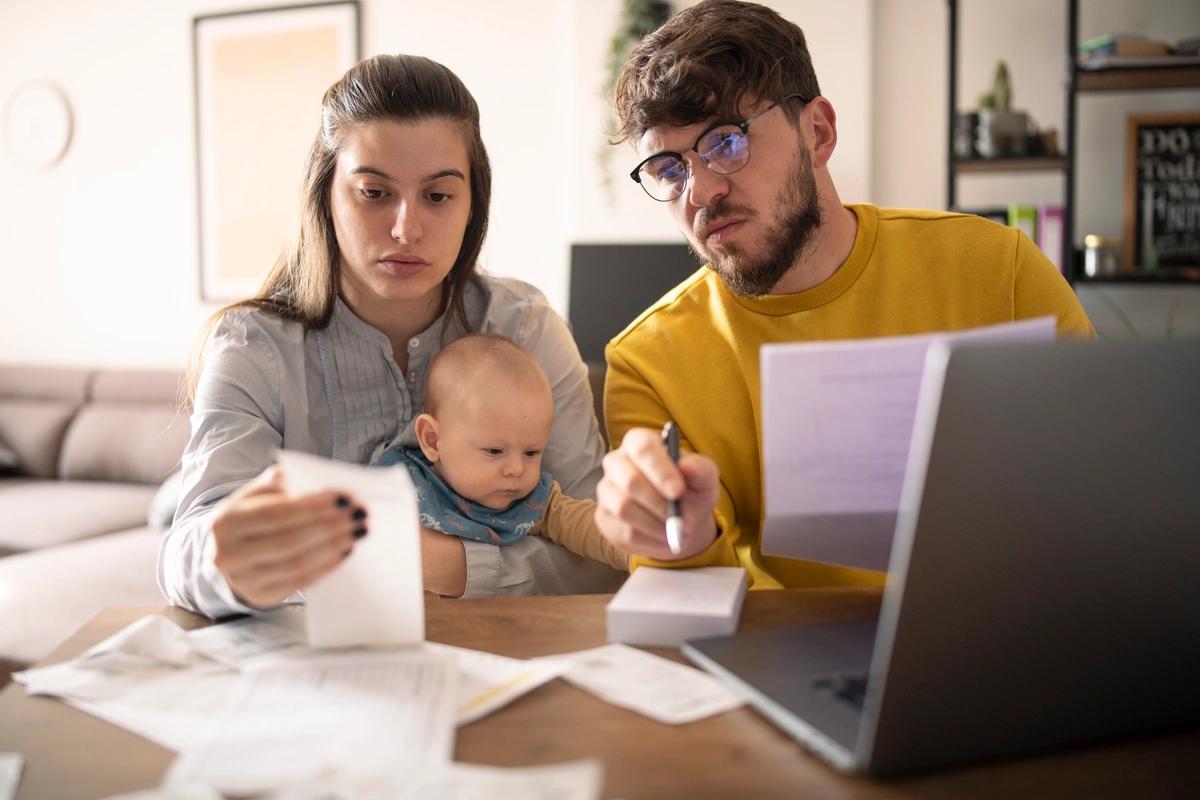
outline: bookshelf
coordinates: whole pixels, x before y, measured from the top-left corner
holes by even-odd
[[[1189,59],[1185,62],[1130,66],[1115,66],[1099,69],[1084,69],[1077,66],[1076,51],[1079,40],[1080,0],[1064,0],[1067,25],[1064,52],[1063,98],[1066,122],[1060,153],[1037,157],[985,158],[959,159],[955,153],[955,119],[957,112],[958,76],[959,0],[948,0],[948,69],[947,208],[957,208],[958,178],[963,174],[1061,172],[1064,200],[1063,241],[1068,242],[1066,276],[1073,283],[1117,283],[1130,285],[1175,283],[1200,284],[1193,278],[1155,275],[1135,276],[1125,275],[1108,278],[1086,278],[1082,270],[1082,254],[1075,242],[1077,152],[1078,146],[1077,114],[1080,97],[1089,93],[1112,92],[1165,91],[1200,88],[1200,65]],[[1112,124],[1125,124],[1123,120],[1114,120]]]

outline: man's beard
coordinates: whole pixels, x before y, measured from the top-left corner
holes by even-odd
[[[707,251],[694,241],[693,250],[722,280],[731,291],[746,297],[756,297],[769,294],[810,245],[823,220],[818,201],[811,157],[807,149],[801,148],[799,161],[792,169],[776,201],[776,207],[782,210],[768,230],[762,254],[757,259],[732,244],[721,257]],[[723,198],[697,220],[701,229],[711,220],[733,215],[753,213],[751,209],[727,204]]]

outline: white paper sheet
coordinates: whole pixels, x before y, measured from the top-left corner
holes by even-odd
[[[328,658],[331,652],[308,647],[304,631],[305,608],[295,605],[258,617],[245,618],[187,632],[163,616],[146,616],[71,661],[18,673],[14,676],[31,695],[55,695],[76,708],[131,731],[178,753],[204,740],[215,709],[223,708],[241,688],[238,670],[269,668],[272,664],[293,664]],[[560,675],[567,665],[549,661],[513,659],[485,652],[427,642],[404,653],[426,653],[455,660],[457,677],[454,692],[456,725],[463,725],[485,716]],[[391,650],[359,650],[366,657],[386,656]]]
[[[223,705],[237,685],[238,675],[225,666],[210,660],[194,647],[188,633],[163,616],[147,615],[70,661],[14,674],[14,678],[32,695],[55,695],[75,707],[177,751],[192,745],[211,723],[213,709]]]
[[[761,350],[765,503],[762,539],[763,553],[882,570],[887,566],[911,440],[925,356],[931,342],[945,341],[957,346],[971,342],[1046,341],[1055,338],[1055,318],[1045,317],[952,333],[844,341],[766,345]]]
[[[20,753],[10,752],[2,752],[0,756],[0,800],[14,800],[19,785],[24,764],[24,758]]]
[[[385,776],[415,765],[448,763],[453,749],[456,669],[454,660],[420,651],[402,652],[338,653],[302,661],[277,661],[242,672],[238,691],[223,710],[218,711],[202,742],[182,754],[169,770],[167,784],[200,782],[230,794],[253,793],[336,774],[364,779]]]
[[[568,668],[565,663],[539,659],[529,660],[515,659],[484,652],[427,641],[425,647],[429,652],[455,658],[458,665],[458,706],[456,714],[457,724],[461,726],[479,719],[506,705],[514,700],[562,674]]]
[[[237,669],[257,659],[267,655],[303,650],[308,651],[303,626],[299,629],[266,618],[248,617],[189,631],[186,637],[196,649],[212,660],[232,668]]]
[[[349,493],[368,510],[368,535],[355,544],[352,554],[337,569],[304,591],[309,645],[316,647],[345,647],[361,645],[402,645],[418,643],[424,639],[424,598],[417,510],[411,481],[404,467],[374,468],[347,464],[292,451],[281,451],[277,456],[289,490],[304,493],[335,489]]]
[[[262,795],[260,800],[429,800],[479,800],[600,800],[603,781],[603,766],[598,760],[588,759],[558,764],[524,768],[503,768],[455,763],[437,766],[425,766],[406,773],[373,780],[355,780],[340,775]],[[106,800],[222,800],[215,790],[202,785],[179,786],[165,785],[158,788],[112,797]]]
[[[598,648],[549,657],[556,660],[565,660],[569,666],[563,677],[571,683],[610,703],[626,708],[666,724],[684,724],[739,707],[743,702],[734,693],[712,677],[695,669],[623,644],[615,643]]]

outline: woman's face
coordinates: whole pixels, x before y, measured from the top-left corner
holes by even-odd
[[[374,121],[345,130],[331,185],[331,212],[341,260],[341,287],[343,299],[362,317],[399,311],[436,315],[441,301],[441,285],[458,256],[471,210],[470,169],[466,143],[458,125],[446,120],[430,119],[416,122]]]

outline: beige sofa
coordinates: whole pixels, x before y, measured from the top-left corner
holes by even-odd
[[[177,408],[180,374],[176,371],[0,366],[0,549],[0,670],[38,661],[100,608],[112,605],[157,605],[163,602],[155,581],[155,561],[160,537],[174,510],[174,492],[159,487],[175,472],[187,438],[188,420]]]

